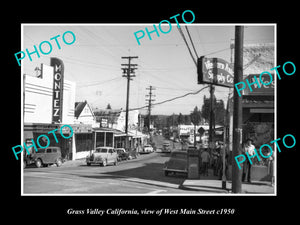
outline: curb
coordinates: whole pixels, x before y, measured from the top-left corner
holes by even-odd
[[[196,185],[198,186],[194,185],[185,185],[184,182],[179,186],[180,189],[185,190],[199,191],[203,191],[213,193],[221,193],[226,194],[230,193],[230,189],[225,189],[219,188],[208,186],[200,185],[202,186]]]

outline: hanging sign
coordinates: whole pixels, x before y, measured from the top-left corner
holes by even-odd
[[[220,58],[206,58],[203,56],[199,58],[198,59],[197,69],[198,77],[198,84],[212,84],[220,86],[229,87],[233,87],[234,81],[234,77],[232,68],[230,63]]]
[[[51,58],[50,63],[51,66],[54,67],[53,82],[53,100],[52,109],[53,107],[52,114],[52,122],[55,123],[60,123],[62,122],[62,118],[63,98],[63,94],[64,74],[64,66],[63,61],[57,58]]]

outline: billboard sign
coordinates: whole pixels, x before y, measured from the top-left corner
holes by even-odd
[[[52,114],[52,123],[61,123],[62,121],[63,98],[63,94],[64,74],[64,66],[63,61],[57,58],[51,58],[50,63],[51,66],[54,67],[53,82],[53,95]]]
[[[198,59],[197,69],[198,77],[198,84],[212,84],[220,86],[228,87],[232,88],[234,84],[234,78],[233,71],[232,67],[230,63],[220,58],[206,58],[203,56],[199,58]]]
[[[253,83],[253,85],[251,85],[251,90],[250,90],[248,85],[246,85],[246,87],[243,91],[243,95],[263,95],[274,96],[275,88],[275,82],[274,80],[270,83],[270,76],[267,74],[262,74],[261,79],[262,80],[259,79],[260,75],[261,74],[252,74],[248,75],[244,81],[246,84],[246,79],[247,79],[249,83]],[[265,84],[269,83],[271,84],[267,85],[262,84],[265,83]],[[274,74],[272,74],[272,77],[274,77]],[[257,80],[257,84],[255,81]],[[255,79],[256,76],[256,80]]]

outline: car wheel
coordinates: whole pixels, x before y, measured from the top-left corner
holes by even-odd
[[[60,167],[62,164],[62,160],[61,159],[57,159],[56,163],[57,167]]]
[[[35,163],[35,164],[37,168],[41,168],[43,164],[42,163],[41,159],[37,159]]]
[[[88,161],[87,166],[90,166],[92,164],[89,162]]]
[[[25,169],[27,165],[26,159],[24,162],[23,160],[23,168]]]
[[[102,166],[105,167],[107,164],[107,159],[102,162]]]
[[[164,172],[165,176],[168,176],[169,172],[165,170]]]
[[[117,166],[118,162],[117,158],[114,163],[114,166]]]

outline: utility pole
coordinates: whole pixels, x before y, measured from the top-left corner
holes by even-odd
[[[126,77],[127,79],[127,92],[126,105],[126,109],[125,126],[126,139],[125,146],[126,144],[125,148],[128,148],[128,121],[129,103],[129,95],[130,85],[130,81],[132,77],[135,77],[135,75],[134,75],[137,64],[131,64],[131,59],[136,58],[138,58],[138,56],[128,56],[126,57],[120,57],[123,59],[128,59],[128,64],[121,64],[121,66],[126,66],[120,69],[124,70],[123,71],[123,73],[122,77]]]
[[[232,170],[232,193],[241,193],[242,189],[241,187],[242,185],[241,177],[242,175],[242,170],[240,170],[235,162],[234,158],[242,153],[242,96],[240,97],[236,91],[234,91],[233,114],[233,158],[232,163],[233,161]],[[244,30],[244,26],[235,26],[235,44],[234,67],[234,83],[240,83],[243,79],[243,48]]]
[[[210,113],[209,130],[209,144],[211,149],[214,145],[212,144],[213,142],[214,126],[215,128],[214,121],[215,123],[214,119],[215,115],[214,117],[214,94],[215,88],[211,83],[210,86]]]
[[[156,89],[152,86],[148,86],[150,87],[145,89],[148,90],[149,90],[149,94],[145,96],[150,98],[145,100],[148,102],[145,104],[148,104],[148,129],[150,136],[150,140],[152,141],[150,130],[151,122],[151,116],[152,102],[156,100],[151,97],[155,97],[155,94],[154,96],[152,91]]]

